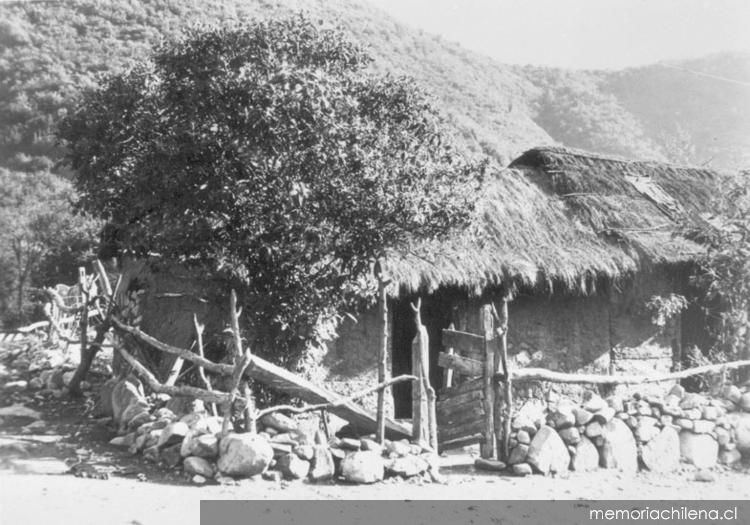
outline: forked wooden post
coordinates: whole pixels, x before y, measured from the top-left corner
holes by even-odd
[[[412,347],[412,371],[419,379],[413,383],[412,402],[413,440],[417,442],[421,441],[428,444],[436,451],[437,443],[436,400],[434,388],[430,385],[429,374],[429,338],[426,328],[421,321],[421,298],[416,304],[412,304],[412,308],[415,313],[415,320],[417,331]]]
[[[493,317],[491,305],[484,305],[481,310],[480,314],[484,339],[484,357],[483,378],[484,400],[484,440],[480,450],[482,458],[489,459],[497,459],[497,447],[494,420],[494,399],[495,353],[492,342],[494,337],[493,328]]]

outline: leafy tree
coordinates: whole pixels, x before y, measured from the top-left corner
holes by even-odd
[[[711,221],[711,226],[704,229],[701,233],[708,249],[702,258],[694,280],[705,291],[706,299],[720,302],[721,331],[718,335],[717,350],[723,359],[750,358],[750,187],[747,183],[750,179],[750,172],[745,172],[740,174],[726,185],[726,189],[715,205],[716,212]]]
[[[0,311],[4,324],[15,324],[27,321],[30,313],[29,289],[34,286],[48,285],[57,282],[70,282],[76,274],[75,267],[83,263],[96,237],[97,224],[86,216],[74,214],[71,204],[75,193],[70,182],[47,172],[31,173],[10,171],[0,167],[0,272],[3,276]]]
[[[101,88],[87,94],[79,108],[64,119],[59,133],[69,146],[68,160],[76,172],[82,207],[110,223],[122,248],[152,253],[223,274],[240,287],[259,350],[273,349],[277,360],[295,357],[303,342],[315,337],[318,321],[347,307],[376,260],[418,238],[434,237],[467,220],[472,210],[472,194],[484,168],[464,161],[452,146],[432,101],[409,79],[368,74],[369,56],[339,31],[324,29],[301,16],[230,28],[193,30],[179,40],[159,48],[152,57],[129,72],[112,77]]]

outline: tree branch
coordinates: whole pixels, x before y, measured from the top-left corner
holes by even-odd
[[[635,384],[672,381],[706,373],[718,372],[750,366],[750,359],[725,363],[702,366],[668,374],[615,376],[590,374],[573,374],[558,372],[537,368],[521,368],[513,370],[513,380],[538,380],[570,384],[604,384],[608,385],[625,384]],[[500,380],[504,380],[504,374],[499,374],[495,376]]]
[[[297,407],[290,405],[280,405],[272,407],[256,412],[255,417],[256,420],[268,414],[280,411],[287,411],[295,414],[299,414],[319,410],[326,410],[342,406],[366,396],[372,393],[381,391],[386,388],[398,383],[409,380],[414,381],[419,381],[418,377],[411,375],[400,375],[387,381],[331,403],[324,403],[302,407]]]
[[[161,393],[165,393],[174,396],[187,396],[196,398],[211,403],[225,403],[229,402],[230,396],[227,394],[213,391],[209,391],[191,386],[169,386],[161,384],[152,373],[128,352],[124,349],[123,345],[118,345],[117,349],[125,360],[133,369],[148,385],[154,392]]]

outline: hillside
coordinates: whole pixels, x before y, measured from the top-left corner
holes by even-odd
[[[674,67],[704,71],[717,76],[750,77],[750,56],[720,55],[696,62],[652,66],[619,72],[575,71],[505,65],[454,44],[399,24],[383,12],[360,1],[300,0],[277,2],[266,0],[145,0],[141,1],[69,0],[62,2],[10,2],[0,6],[0,165],[16,170],[50,169],[61,157],[53,135],[56,121],[73,104],[82,89],[94,86],[99,76],[122,68],[147,54],[151,46],[195,23],[216,24],[303,10],[325,22],[339,24],[372,49],[376,71],[414,75],[436,96],[469,150],[487,152],[505,163],[526,148],[558,142],[569,146],[633,157],[700,162],[711,161],[711,166],[733,168],[745,165],[750,156],[749,88],[686,72]]]

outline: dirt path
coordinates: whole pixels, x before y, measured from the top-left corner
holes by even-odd
[[[474,472],[468,466],[455,469],[446,469],[449,479],[446,485],[420,485],[403,482],[383,483],[369,486],[315,485],[302,482],[274,483],[261,480],[244,480],[232,486],[196,486],[158,482],[145,482],[117,477],[104,481],[81,479],[61,474],[0,474],[0,500],[3,509],[0,520],[3,524],[128,524],[175,524],[186,525],[199,524],[200,499],[272,499],[276,500],[315,499],[387,499],[404,500],[489,499],[493,500],[536,499],[750,499],[750,488],[746,473],[722,472],[714,483],[693,482],[691,473],[685,472],[669,476],[641,475],[630,477],[604,472],[586,475],[572,475],[566,479],[555,479],[536,476],[522,479]]]

